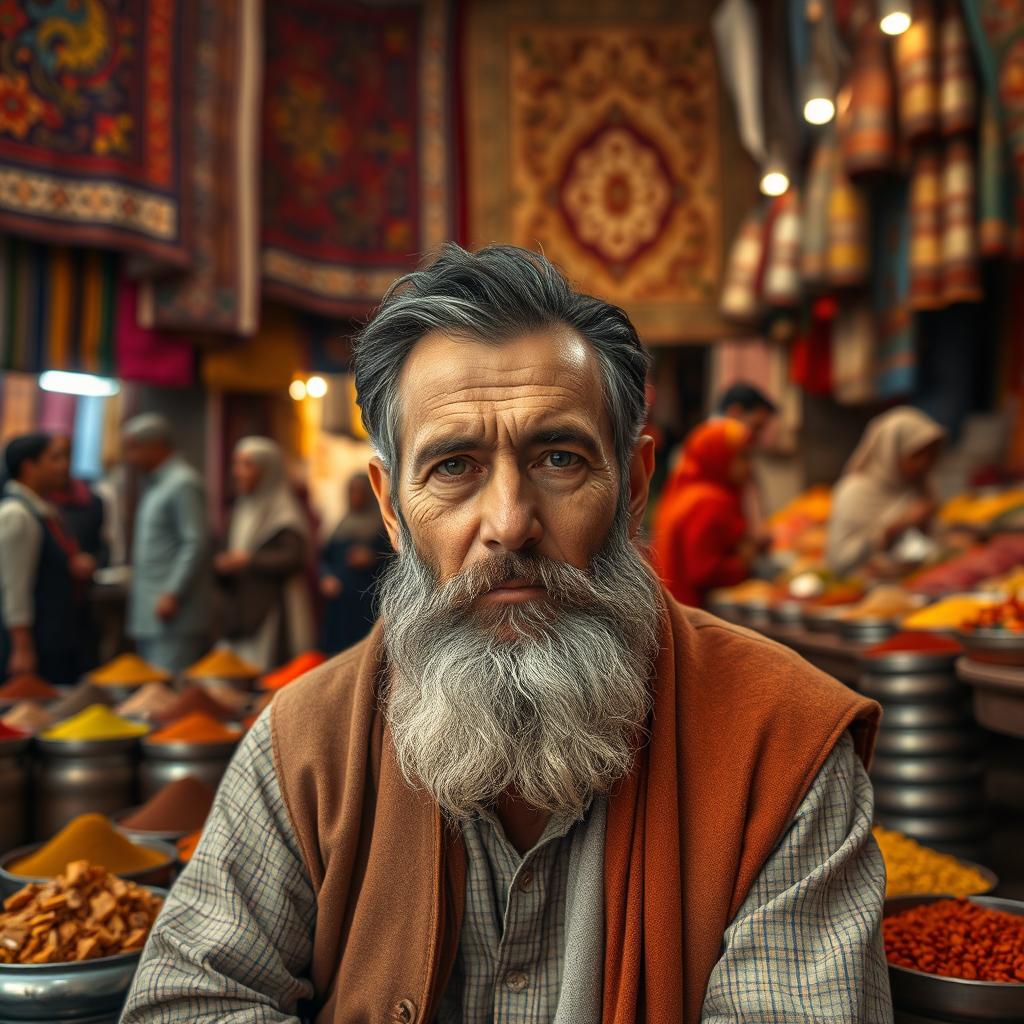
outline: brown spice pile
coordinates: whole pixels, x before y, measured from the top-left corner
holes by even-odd
[[[0,914],[0,963],[39,964],[88,960],[141,950],[163,902],[162,898],[133,883],[125,881],[86,861],[70,862],[63,873],[44,885],[29,884],[4,901],[4,912]]]

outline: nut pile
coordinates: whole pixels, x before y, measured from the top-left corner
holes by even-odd
[[[81,860],[68,864],[64,872],[45,884],[29,884],[5,900],[0,918],[0,964],[44,964],[88,960],[141,950],[163,902],[161,898],[135,884],[121,879],[102,868]]]
[[[1014,984],[1024,982],[1024,917],[981,906],[966,900],[941,900],[934,903],[915,907],[886,918],[883,923],[884,942],[888,961],[899,966],[945,977]]]

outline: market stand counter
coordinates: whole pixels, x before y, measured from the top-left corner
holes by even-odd
[[[1024,738],[1024,668],[1000,666],[976,661],[969,658],[961,658],[957,664],[957,672],[961,680],[972,688],[974,713],[979,724],[993,731],[1019,738]]]

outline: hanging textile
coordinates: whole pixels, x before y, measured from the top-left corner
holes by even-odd
[[[733,101],[740,139],[747,152],[756,163],[761,163],[766,156],[764,114],[762,102],[761,41],[756,9],[750,0],[722,0],[711,19],[712,32],[721,73]]]
[[[38,429],[69,436],[73,433],[76,415],[76,396],[60,392],[40,391],[38,407]]]
[[[192,33],[187,0],[91,0],[85,3],[8,3],[0,25],[0,49],[4,55],[0,76],[0,227],[10,232],[67,245],[80,242],[148,255],[166,265],[185,265],[189,259],[187,178],[182,173],[191,158],[191,144],[182,110],[190,85]]]
[[[910,261],[910,306],[914,311],[938,308],[942,303],[942,173],[939,147],[934,145],[922,145],[915,151],[912,163],[910,193],[911,238]]]
[[[65,369],[109,375],[115,372],[115,294],[118,275],[118,256],[108,252],[47,246],[8,237],[0,239],[0,368],[36,372],[48,369]]]
[[[975,153],[969,137],[961,136],[946,141],[942,181],[942,300],[944,305],[960,302],[980,302],[983,297],[979,259],[977,227],[977,202],[975,182]]]
[[[192,345],[178,337],[143,327],[137,322],[136,313],[138,305],[137,285],[123,278],[119,284],[117,298],[116,347],[118,374],[122,379],[166,387],[187,387],[194,383],[195,350]]]
[[[868,303],[859,297],[841,300],[833,328],[832,341],[832,369],[834,397],[839,403],[853,405],[866,403],[875,397],[876,330],[873,312]]]
[[[759,292],[759,284],[765,252],[765,214],[762,206],[759,202],[746,216],[733,243],[726,265],[720,302],[721,315],[731,321],[752,324],[759,321],[763,309]]]
[[[301,308],[333,315],[363,314],[376,304],[396,276],[414,267],[420,255],[458,235],[453,84],[459,61],[454,49],[454,17],[450,0],[366,4],[339,0],[267,0],[266,57],[262,131],[262,272],[266,292]]]
[[[0,372],[0,446],[15,436],[37,430],[37,410],[39,391],[34,376],[16,372]]]
[[[198,44],[195,55],[195,86],[188,110],[195,142],[193,157],[187,169],[191,189],[192,259],[188,272],[142,283],[138,321],[144,328],[198,330],[245,335],[254,333],[259,321],[259,126],[263,52],[263,0],[195,0]]]
[[[940,107],[942,133],[948,136],[972,130],[977,122],[977,87],[971,52],[971,47],[959,2],[947,2],[944,7],[941,26],[941,52],[940,75],[941,86]]]
[[[889,171],[895,165],[896,145],[893,117],[895,94],[886,42],[875,18],[868,17],[859,31],[849,83],[849,101],[839,104],[837,111],[839,132],[845,172],[852,178]]]
[[[873,266],[872,301],[878,334],[875,372],[874,391],[880,399],[892,399],[912,394],[917,378],[917,361],[913,317],[909,305],[910,277],[910,217],[906,182],[899,181],[888,184],[877,194],[872,229]]]
[[[277,393],[284,397],[295,373],[308,366],[308,345],[301,327],[300,313],[277,306],[268,306],[264,308],[259,331],[252,337],[234,341],[201,354],[201,377],[203,383],[208,389],[239,392]]]
[[[806,197],[801,228],[801,273],[805,289],[818,290],[826,287],[828,279],[828,209],[832,183],[838,158],[838,150],[834,132],[826,129],[812,154],[807,177]]]
[[[867,200],[862,188],[850,179],[840,161],[835,161],[828,203],[827,228],[827,279],[832,288],[846,288],[865,284],[869,274],[869,213]]]
[[[1005,256],[1009,250],[1011,233],[1012,185],[996,104],[991,98],[986,98],[982,111],[978,143],[978,175],[979,179],[978,228],[980,254],[986,257]]]
[[[837,310],[837,302],[830,296],[822,296],[813,302],[807,310],[799,332],[791,347],[790,364],[790,378],[809,394],[824,396],[831,395],[833,388],[832,361],[832,330]]]
[[[800,192],[792,186],[786,193],[775,200],[776,214],[772,222],[768,240],[762,291],[762,297],[765,304],[775,308],[794,308],[799,305],[801,296],[800,249],[802,225]]]
[[[915,0],[913,8],[913,20],[908,30],[894,39],[894,56],[898,86],[898,107],[901,136],[905,143],[914,143],[934,135],[938,128],[939,92],[937,75],[939,48],[939,37],[934,0]]]

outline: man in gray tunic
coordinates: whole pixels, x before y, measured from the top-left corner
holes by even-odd
[[[203,480],[176,450],[169,421],[157,414],[143,414],[127,422],[123,428],[124,460],[145,475],[145,490],[137,508],[132,549],[133,579],[129,604],[128,630],[141,657],[153,664],[177,674],[201,656],[207,645],[211,606],[210,545]]]

